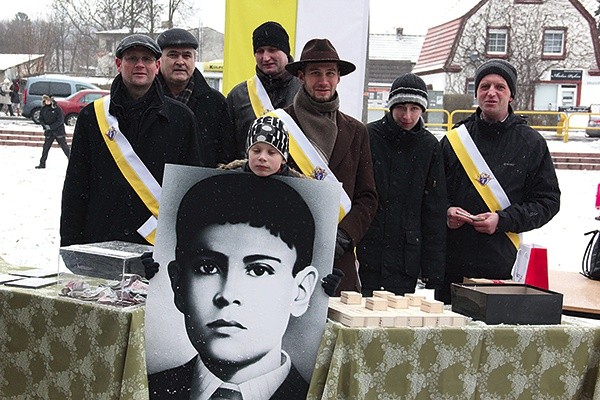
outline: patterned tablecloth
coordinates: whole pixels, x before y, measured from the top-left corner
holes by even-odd
[[[328,322],[320,348],[307,399],[461,399],[600,399],[599,361],[600,357],[600,327],[597,322],[563,316],[562,324],[551,326],[489,326],[482,323],[471,322],[466,327],[412,328],[349,328],[335,322]]]
[[[57,296],[59,286],[53,285],[38,289],[26,289],[0,286],[0,303],[2,307],[0,314],[0,399],[148,399],[144,344],[144,306],[120,307],[108,306]]]

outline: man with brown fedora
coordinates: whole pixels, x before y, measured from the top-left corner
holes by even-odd
[[[312,39],[305,44],[300,60],[286,65],[286,70],[301,80],[302,86],[290,106],[273,112],[283,119],[290,136],[297,145],[290,147],[290,156],[288,163],[294,168],[317,179],[334,181],[341,184],[340,213],[334,259],[334,267],[341,269],[345,275],[337,290],[337,296],[340,291],[353,290],[360,292],[361,288],[354,248],[366,232],[376,212],[378,201],[375,187],[368,133],[364,124],[339,110],[339,97],[336,89],[341,77],[355,71],[355,65],[350,62],[341,60],[336,50],[328,39]]]

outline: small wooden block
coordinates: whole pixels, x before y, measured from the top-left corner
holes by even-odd
[[[341,294],[341,299],[342,303],[347,304],[361,304],[362,299],[362,295],[360,293],[351,291],[342,291]]]
[[[412,293],[408,293],[404,295],[409,299],[409,306],[411,306],[420,307],[421,303],[421,301],[425,299],[425,297],[424,296],[416,295]]]
[[[392,296],[388,296],[388,306],[395,309],[404,309],[408,308],[409,304],[409,299],[403,296],[399,296],[396,295]]]
[[[440,301],[423,299],[422,301],[421,299],[421,305],[420,307],[422,311],[429,313],[442,313],[444,310],[444,306],[443,302]]]
[[[375,297],[371,297],[366,299],[365,308],[369,309],[370,310],[383,311],[387,310],[388,303],[387,299]]]
[[[381,291],[373,291],[373,297],[388,298],[388,296],[392,295],[392,296],[396,295],[394,293],[387,291],[379,290]]]

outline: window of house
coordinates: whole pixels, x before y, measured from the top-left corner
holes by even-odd
[[[564,56],[564,43],[565,31],[561,29],[548,29],[544,31],[543,50],[543,56]]]
[[[508,34],[507,29],[502,29],[494,28],[488,30],[487,45],[487,54],[507,54]]]
[[[473,79],[469,79],[466,83],[466,94],[472,96],[472,104],[475,105],[476,103],[476,91],[475,84]]]

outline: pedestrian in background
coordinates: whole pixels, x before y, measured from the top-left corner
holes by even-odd
[[[42,169],[46,167],[46,162],[50,148],[55,140],[58,142],[65,155],[69,158],[70,156],[70,150],[66,140],[66,134],[64,122],[64,115],[60,107],[58,107],[54,99],[47,95],[42,95],[42,107],[40,111],[40,115],[39,120],[44,130],[45,142],[44,140],[42,155],[39,164],[34,168],[38,169]]]
[[[4,112],[6,116],[11,115],[9,116],[14,116],[14,112],[13,112],[10,94],[10,88],[11,84],[10,80],[6,77],[0,86],[0,111]]]
[[[12,109],[14,113],[18,116],[22,115],[21,114],[20,103],[20,88],[19,81],[18,79],[14,79],[10,87],[10,98],[12,105]]]

